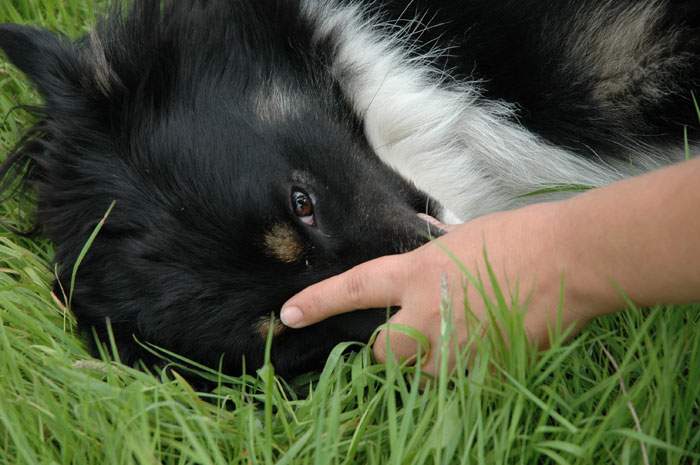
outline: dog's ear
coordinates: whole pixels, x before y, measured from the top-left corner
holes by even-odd
[[[0,24],[0,48],[4,51],[11,62],[26,74],[49,104],[73,94],[79,85],[80,60],[76,48],[69,40],[42,29],[12,24]]]

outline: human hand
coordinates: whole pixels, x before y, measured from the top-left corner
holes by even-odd
[[[508,283],[518,286],[519,295],[527,298],[527,311],[523,319],[530,341],[544,348],[548,343],[548,328],[555,323],[561,296],[561,281],[573,274],[576,258],[558,230],[563,226],[557,203],[530,206],[519,210],[492,214],[452,228],[446,235],[409,253],[378,258],[312,286],[291,298],[283,307],[282,320],[288,327],[299,328],[312,324],[334,315],[359,309],[401,307],[389,322],[414,327],[429,339],[431,349],[425,360],[424,371],[436,375],[439,365],[440,329],[441,279],[445,279],[453,311],[453,343],[462,348],[467,344],[470,329],[463,311],[465,275],[445,251],[450,251],[473,275],[488,276],[483,251],[488,251],[489,262],[503,291],[508,293]],[[576,291],[583,288],[589,291],[594,280],[578,270],[575,278],[578,285],[566,286],[565,305],[561,316],[564,329],[573,323],[578,329],[608,306],[593,293]],[[392,353],[400,359],[406,359],[415,355],[418,349],[416,341],[404,334],[392,331],[390,341]],[[483,299],[472,284],[466,287],[470,312],[485,324],[488,319]],[[386,358],[386,338],[388,333],[386,329],[379,334],[373,348],[376,359],[382,363]],[[450,353],[448,365],[452,369],[455,364],[455,350]],[[486,295],[493,295],[489,283],[485,282]]]

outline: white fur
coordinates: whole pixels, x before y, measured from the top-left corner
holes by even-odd
[[[443,220],[464,220],[493,211],[511,208],[543,198],[522,196],[546,187],[569,184],[599,186],[659,165],[655,150],[645,147],[653,156],[632,158],[632,162],[613,165],[589,160],[547,143],[518,124],[512,107],[503,102],[494,102],[481,97],[478,82],[457,82],[431,65],[430,56],[417,57],[411,54],[410,35],[415,32],[415,22],[410,24],[414,29],[390,28],[358,4],[342,4],[336,0],[302,0],[303,13],[315,26],[315,42],[330,41],[335,47],[334,60],[330,70],[348,97],[358,115],[363,118],[366,135],[379,158],[442,203],[448,211],[441,216]]]

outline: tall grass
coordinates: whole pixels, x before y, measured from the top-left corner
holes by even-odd
[[[431,381],[421,391],[419,369],[390,362],[385,365],[373,364],[367,346],[352,355],[343,352],[352,342],[336,347],[322,373],[307,375],[288,384],[274,376],[274,367],[267,365],[255,373],[234,379],[212,371],[204,373],[219,384],[212,392],[196,392],[181,375],[189,367],[175,362],[168,371],[149,373],[126,367],[105,357],[92,359],[75,333],[75,322],[70,312],[50,295],[52,246],[43,240],[22,238],[0,226],[0,464],[275,464],[604,464],[700,464],[700,306],[658,308],[642,311],[634,309],[597,321],[570,343],[555,342],[551,349],[538,354],[525,341],[518,311],[505,297],[490,303],[493,312],[506,320],[511,343],[507,349],[493,334],[479,343],[478,354],[467,377],[461,369],[455,377]],[[85,0],[4,0],[0,5],[0,20],[38,24],[73,35],[85,30],[99,8]],[[4,116],[19,103],[37,102],[37,97],[18,72],[0,60],[0,114]],[[28,114],[15,110],[0,125],[0,152],[7,153],[31,122]],[[0,216],[13,225],[27,224],[28,207],[11,201],[0,204]]]

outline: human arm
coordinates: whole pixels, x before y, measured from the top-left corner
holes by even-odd
[[[283,306],[282,319],[290,327],[303,327],[336,314],[363,308],[402,307],[390,320],[418,329],[429,338],[432,347],[438,347],[440,335],[440,278],[446,276],[453,305],[458,306],[463,300],[462,272],[443,250],[448,249],[474,274],[486,275],[483,250],[487,250],[490,263],[500,284],[518,283],[520,294],[529,296],[524,323],[530,339],[540,346],[548,345],[548,327],[556,321],[562,278],[565,284],[562,323],[580,328],[595,317],[612,312],[624,306],[621,290],[632,300],[642,306],[700,301],[700,159],[695,159],[560,201],[533,205],[516,210],[491,214],[456,227],[438,240],[406,254],[384,257],[360,265],[344,273],[312,286],[293,297]],[[415,342],[405,335],[392,333],[392,351],[400,357],[409,357],[416,352]],[[469,286],[467,295],[472,311],[478,318],[485,319],[485,309],[473,286]],[[463,312],[453,312],[457,341],[464,344],[468,337]],[[384,361],[386,331],[382,332],[374,346],[375,357]],[[425,369],[435,374],[434,353],[430,353]],[[293,322],[294,308],[302,316]]]

